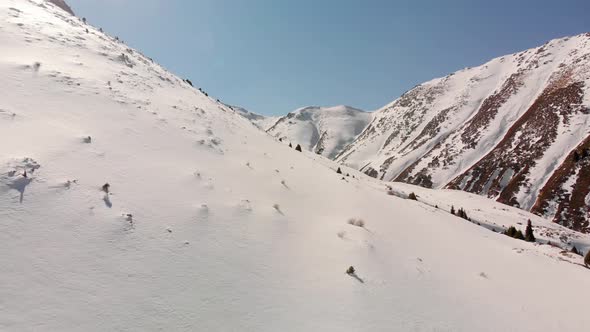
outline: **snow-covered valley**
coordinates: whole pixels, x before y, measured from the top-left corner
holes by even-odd
[[[590,249],[590,236],[575,232],[523,211],[460,191],[426,189],[410,185],[382,182],[309,151],[298,152],[253,125],[235,110],[196,89],[127,45],[42,0],[1,0],[0,7],[0,253],[0,331],[578,331],[584,331],[590,324],[586,308],[590,293],[590,270],[582,266],[583,257],[562,252],[573,245],[585,253]],[[540,241],[529,244],[489,230],[513,225],[522,230],[530,218]],[[465,208],[475,222],[468,222],[447,212],[449,205]],[[409,191],[418,194],[418,202],[405,199]],[[352,265],[356,274],[344,273]]]

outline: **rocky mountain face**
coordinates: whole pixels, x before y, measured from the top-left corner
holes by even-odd
[[[312,106],[299,109],[284,116],[278,119],[272,127],[268,128],[267,132],[273,136],[282,139],[287,140],[300,145],[305,149],[327,157],[331,159],[338,155],[343,148],[349,144],[360,134],[370,121],[372,117],[371,113],[364,112],[364,111],[347,106],[321,107]]]
[[[75,16],[75,14],[71,8],[65,1],[66,0],[47,0],[50,2],[54,4],[63,10],[70,14]]]
[[[553,40],[539,47],[494,59],[479,67],[465,69],[417,86],[375,113],[371,122],[356,139],[336,156],[337,161],[359,169],[371,176],[388,181],[401,181],[426,187],[459,189],[489,197],[501,202],[528,210],[578,231],[590,232],[590,176],[587,165],[590,160],[590,34]]]

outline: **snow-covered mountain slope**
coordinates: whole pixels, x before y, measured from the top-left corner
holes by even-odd
[[[312,106],[310,107],[301,108],[282,117],[271,127],[267,131],[272,136],[299,144],[305,149],[332,159],[347,145],[351,143],[363,130],[371,120],[372,114],[347,106],[321,107]]]
[[[265,131],[274,125],[279,118],[279,117],[261,115],[250,111],[242,107],[238,106],[228,105],[226,103],[226,106],[233,110],[238,114],[242,116],[250,121],[259,128]]]
[[[584,166],[590,157],[590,33],[573,37],[553,40],[540,47],[495,59],[479,67],[465,69],[443,78],[436,79],[413,88],[395,101],[376,112],[373,120],[360,136],[337,157],[338,161],[357,168],[372,176],[389,181],[401,181],[431,188],[456,188],[483,195],[536,213],[573,229],[586,232],[590,231],[589,185]]]
[[[350,178],[335,174],[336,164],[314,153],[298,152],[277,141],[222,104],[195,89],[133,49],[39,0],[2,0],[0,8],[0,208],[0,331],[323,331],[584,331],[590,323],[585,304],[590,297],[589,270],[563,259],[557,248],[515,240],[489,231],[421,202],[413,202],[385,193],[383,184],[346,168]],[[365,227],[349,225],[349,218],[362,218]],[[354,275],[344,273],[351,264],[357,269]]]

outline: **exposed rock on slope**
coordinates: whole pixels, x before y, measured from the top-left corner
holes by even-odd
[[[65,1],[66,0],[47,0],[50,2],[54,4],[68,13],[75,16],[75,14],[71,8]]]

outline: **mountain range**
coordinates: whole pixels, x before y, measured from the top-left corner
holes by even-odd
[[[553,40],[539,47],[496,58],[480,66],[461,70],[416,86],[386,106],[369,114],[363,113],[362,121],[357,121],[358,113],[341,113],[340,118],[351,117],[350,121],[325,122],[321,130],[304,122],[289,120],[303,116],[290,113],[268,131],[276,136],[299,142],[308,150],[317,151],[318,132],[342,133],[347,144],[335,144],[326,156],[381,180],[404,182],[430,188],[447,188],[468,191],[529,211],[577,231],[590,232],[590,175],[587,168],[590,163],[590,33]],[[330,108],[316,108],[316,118]],[[368,123],[360,133],[357,129],[364,123]],[[346,124],[353,122],[354,131]]]

